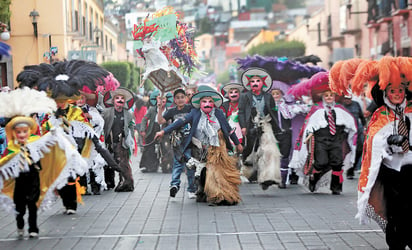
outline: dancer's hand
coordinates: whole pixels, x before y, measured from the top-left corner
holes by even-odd
[[[246,128],[242,128],[241,131],[243,136],[246,136],[247,130]]]
[[[236,149],[238,153],[242,153],[243,151],[243,146],[241,144],[237,144],[239,145],[236,145]]]
[[[154,140],[156,140],[158,138],[162,138],[164,135],[164,130],[162,130],[158,132],[155,134]]]

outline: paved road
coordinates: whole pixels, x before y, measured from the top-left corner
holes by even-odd
[[[263,192],[257,184],[243,184],[240,189],[243,202],[235,206],[225,206],[213,207],[187,198],[187,194],[181,189],[175,198],[170,198],[168,192],[170,174],[157,173],[143,174],[138,171],[138,159],[134,159],[133,165],[135,181],[135,191],[128,193],[116,193],[112,191],[105,191],[101,195],[84,197],[85,205],[80,205],[76,215],[64,215],[61,202],[56,203],[51,210],[39,213],[40,239],[17,240],[14,216],[0,212],[0,249],[74,249],[78,250],[89,249],[208,249],[294,249],[386,249],[384,235],[373,221],[370,225],[360,225],[354,218],[356,210],[356,179],[344,181],[344,192],[339,196],[333,196],[327,191],[311,194],[303,186],[297,185],[281,190],[273,186]],[[186,176],[182,175],[183,184],[186,188]]]

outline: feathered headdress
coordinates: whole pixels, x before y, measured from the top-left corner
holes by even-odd
[[[98,85],[95,91],[90,90],[87,86],[83,86],[83,87],[82,91],[86,93],[101,92],[113,91],[120,87],[120,82],[115,78],[111,72],[109,72],[109,73],[104,79],[104,81],[100,80],[102,79],[97,80],[97,85]]]
[[[93,62],[80,60],[72,60],[70,61],[64,61],[48,64],[43,63],[39,65],[33,65],[25,66],[23,71],[18,74],[16,80],[20,83],[20,87],[26,86],[30,88],[35,88],[43,91],[47,91],[52,98],[57,99],[62,99],[80,95],[79,91],[86,85],[90,90],[95,91],[99,83],[100,82],[104,82],[104,78],[109,75],[109,72],[104,69]]]
[[[330,85],[333,90],[339,93],[346,93],[349,88],[355,95],[359,95],[363,93],[366,86],[366,95],[375,98],[377,91],[384,91],[389,84],[390,84],[396,87],[403,84],[407,87],[409,91],[412,91],[412,87],[409,83],[412,79],[412,58],[406,57],[396,57],[386,56],[377,61],[354,59],[346,60],[335,64],[331,69]],[[375,93],[371,90],[374,89]]]
[[[30,116],[34,113],[49,113],[54,111],[57,109],[55,101],[47,96],[45,92],[42,92],[24,87],[25,88],[18,89],[8,92],[0,92],[0,107],[4,107],[0,109],[0,117],[10,118],[11,120],[7,123],[6,128],[6,132],[8,140],[11,140],[12,133],[11,130],[18,124],[27,124],[31,128],[32,132],[35,132],[37,128],[36,122]]]
[[[307,96],[311,95],[314,102],[318,101],[319,98],[318,95],[323,92],[330,90],[329,85],[329,72],[319,72],[314,75],[309,79],[292,86],[289,90],[288,93],[294,96],[298,99],[302,97],[303,96]]]
[[[257,55],[251,57],[247,56],[246,58],[240,59],[241,58],[236,59],[239,65],[239,69],[246,70],[251,67],[256,67],[265,69],[269,73],[273,80],[281,81],[287,83],[293,83],[300,79],[305,78],[309,78],[319,72],[327,71],[321,67],[315,66],[311,66],[299,63],[299,62],[288,60],[280,60],[276,57],[264,57]]]
[[[318,56],[314,55],[307,55],[309,56],[304,56],[292,58],[291,60],[294,61],[302,63],[302,64],[311,63],[315,65],[319,62],[323,62],[322,61]]]

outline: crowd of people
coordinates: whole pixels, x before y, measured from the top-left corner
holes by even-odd
[[[171,174],[169,196],[174,199],[180,190],[182,172],[187,176],[187,198],[213,205],[235,205],[241,202],[239,187],[242,182],[257,183],[266,192],[276,185],[280,190],[299,183],[306,186],[309,192],[321,191],[323,187],[328,187],[333,195],[341,195],[344,179],[354,179],[359,172],[359,193],[357,218],[363,223],[374,218],[386,233],[388,245],[395,250],[410,246],[412,197],[408,180],[412,173],[411,138],[411,74],[409,68],[412,64],[408,58],[385,57],[378,61],[355,59],[337,62],[328,72],[320,67],[258,57],[238,61],[242,70],[241,81],[224,84],[219,90],[207,85],[188,85],[165,93],[157,89],[152,92],[146,101],[121,85],[110,72],[93,63],[76,60],[26,66],[18,76],[19,88],[15,90],[3,89],[0,95],[0,114],[2,126],[0,132],[0,203],[7,210],[16,212],[17,231],[19,238],[24,237],[24,213],[28,210],[29,237],[38,238],[37,209],[45,209],[55,202],[58,194],[62,199],[65,215],[75,214],[84,193],[97,195],[112,189],[116,192],[131,192],[135,189],[130,156],[140,151],[141,155],[139,170],[143,174],[162,172]],[[293,70],[310,69],[304,76],[288,69],[290,65]]]

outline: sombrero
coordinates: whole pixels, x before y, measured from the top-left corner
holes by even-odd
[[[33,118],[26,116],[17,116],[13,118],[7,123],[5,129],[7,137],[7,141],[9,141],[13,140],[13,130],[19,125],[25,124],[26,125],[29,127],[30,131],[29,135],[32,134],[36,134],[38,126],[36,122]]]
[[[150,95],[149,103],[154,106],[158,105],[157,104],[157,96],[161,95],[160,94],[160,91],[157,89],[155,89]],[[166,100],[166,107],[170,107],[173,103],[173,94],[169,92],[165,94]]]
[[[272,78],[271,77],[267,71],[261,68],[251,67],[253,68],[248,68],[247,70],[243,72],[241,78],[243,86],[248,90],[252,90],[251,89],[249,82],[249,78],[250,79],[254,76],[258,76],[262,78],[264,81],[262,88],[262,90],[266,92],[267,91],[270,89],[271,89],[272,82]]]
[[[194,108],[200,108],[200,100],[204,97],[211,97],[214,101],[214,103],[216,107],[220,107],[223,101],[223,97],[216,91],[212,88],[206,85],[202,85],[198,87],[198,92],[193,95],[191,99],[191,103]]]
[[[105,93],[103,101],[106,108],[107,107],[112,107],[114,106],[113,102],[113,98],[118,95],[121,95],[125,97],[125,107],[128,109],[132,108],[134,103],[134,97],[133,93],[129,90],[123,87],[120,87],[115,90],[109,91]]]
[[[242,85],[238,83],[229,83],[227,84],[226,84],[222,87],[221,92],[224,97],[228,97],[229,90],[232,89],[238,89],[240,93],[246,88]]]

